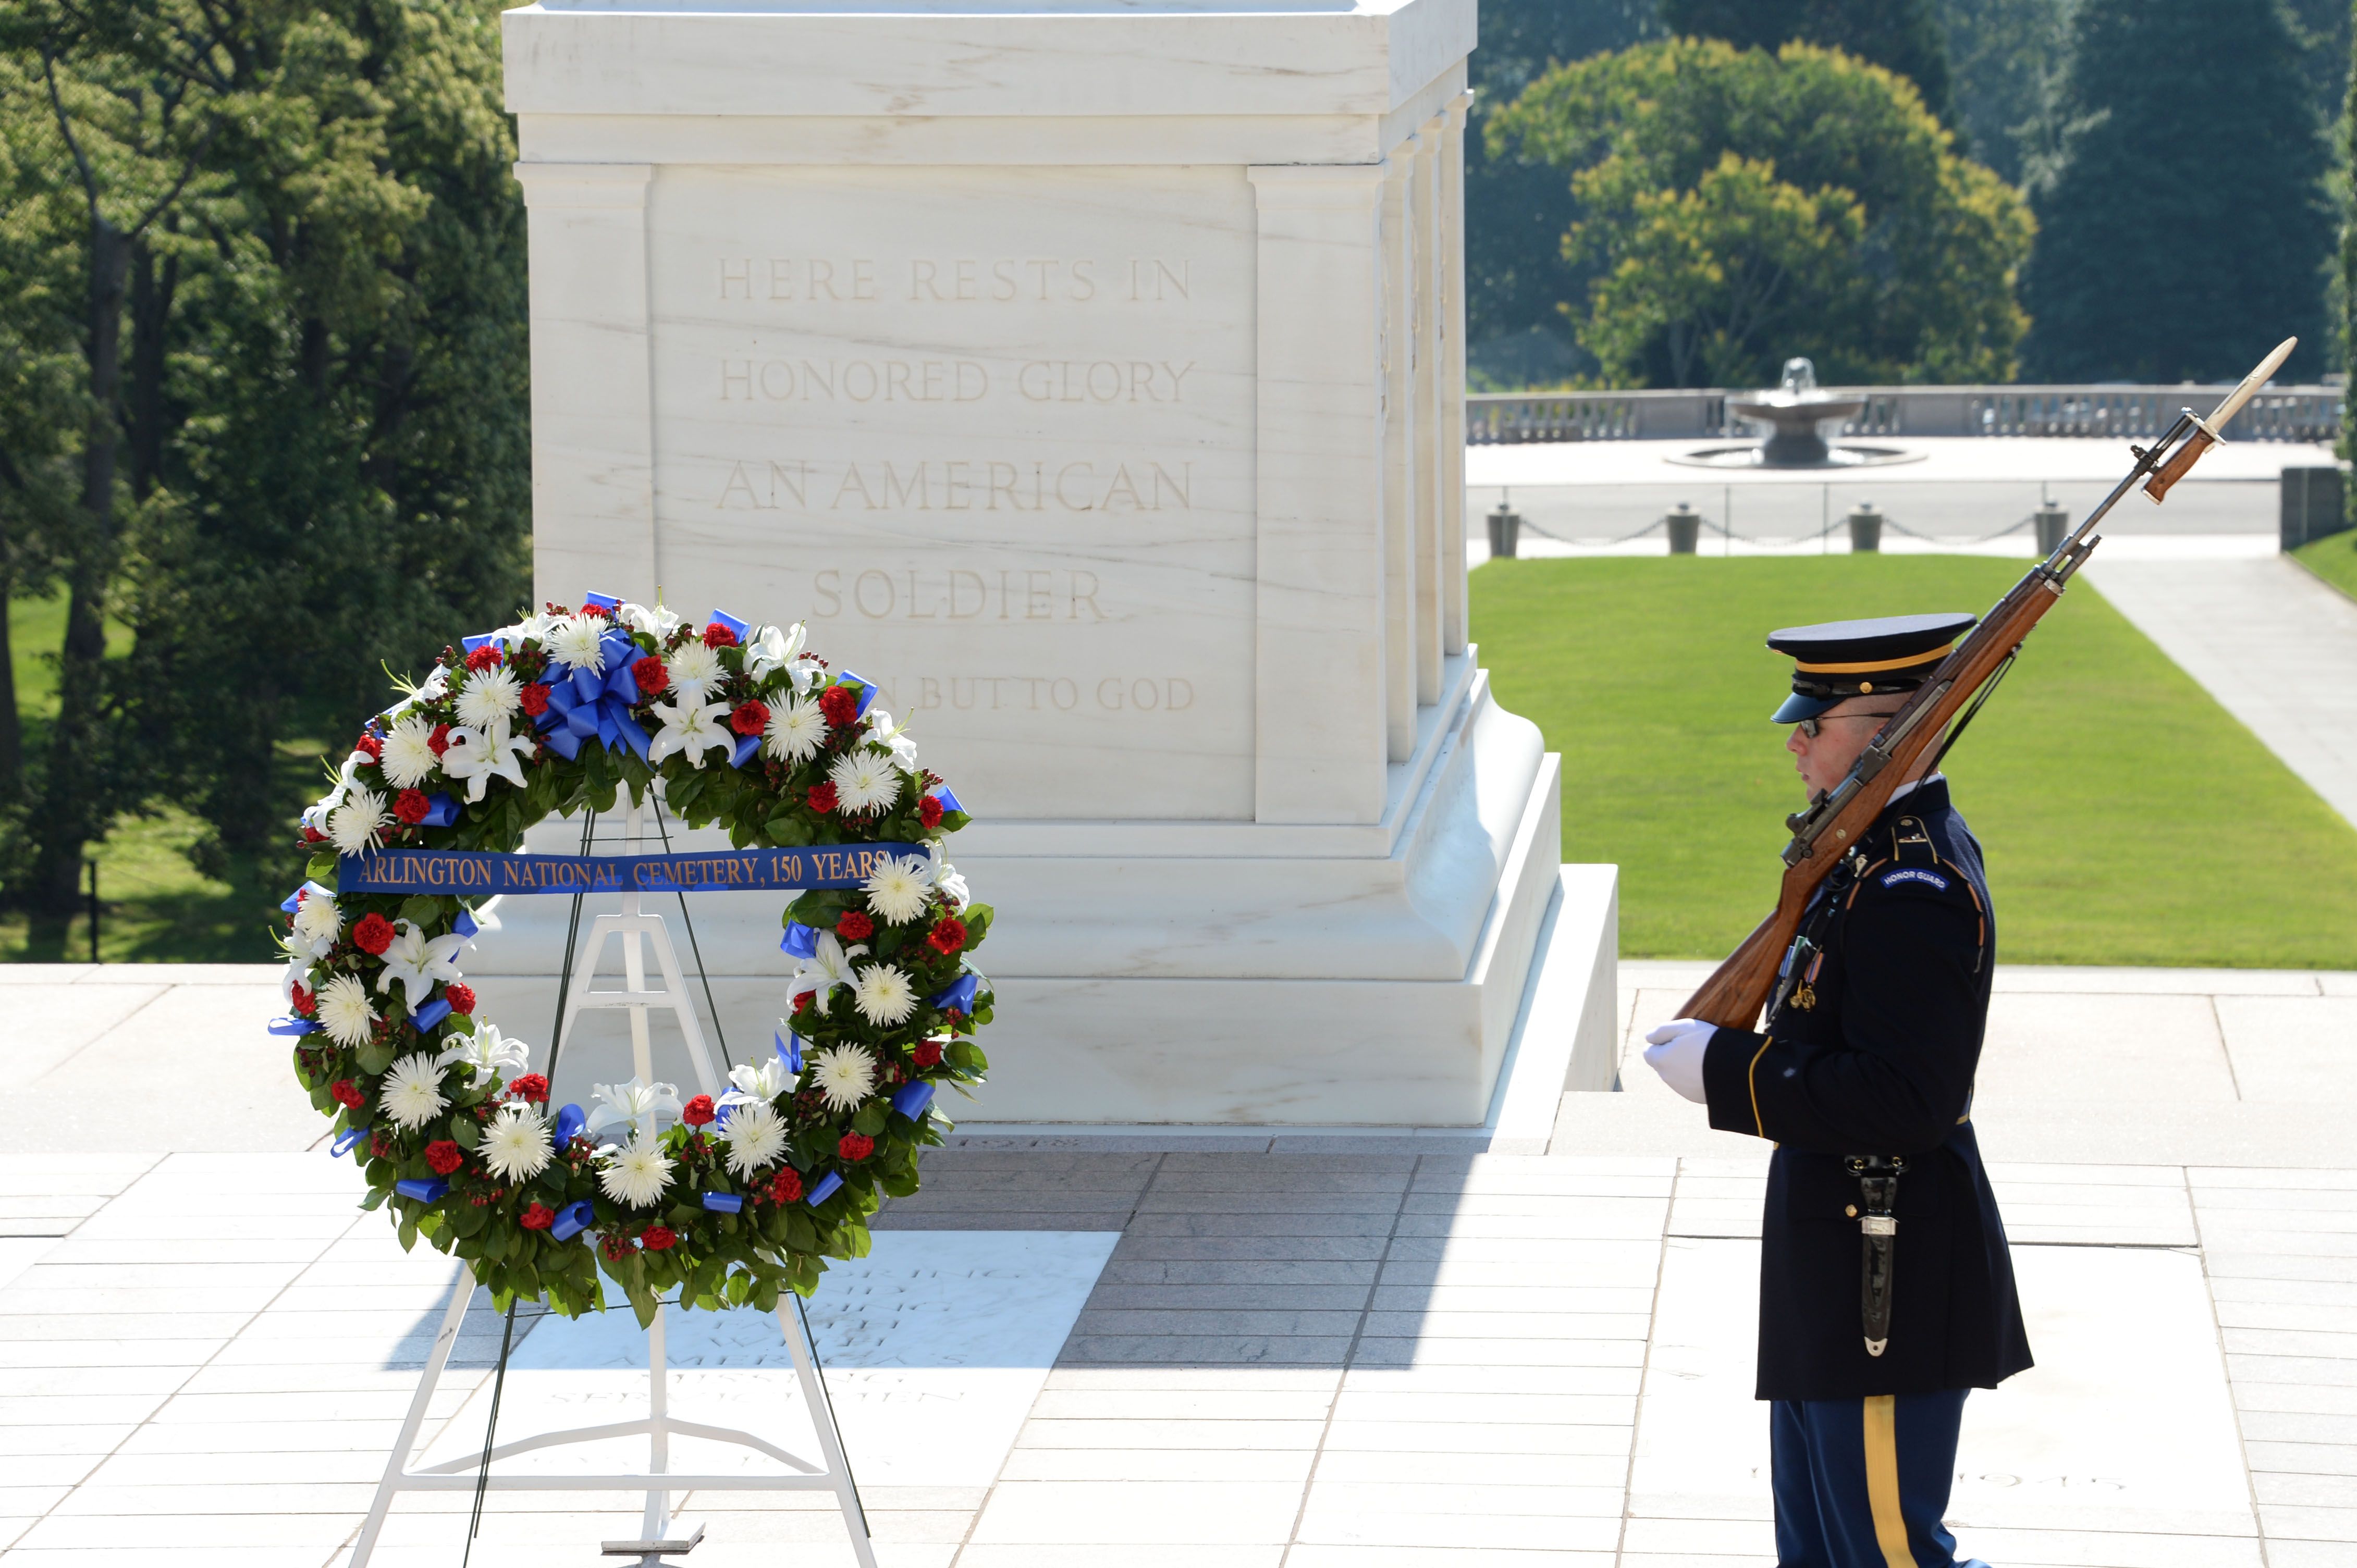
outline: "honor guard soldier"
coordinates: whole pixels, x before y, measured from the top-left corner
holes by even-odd
[[[1683,1018],[1650,1032],[1646,1059],[1675,1090],[1708,1108],[1710,1125],[1774,1142],[1763,1221],[1757,1397],[1771,1402],[1771,1456],[1780,1568],[1954,1568],[1955,1541],[1943,1524],[1965,1395],[2031,1366],[2004,1230],[1971,1123],[1972,1091],[1990,995],[1996,926],[1979,848],[1938,773],[1898,789],[1873,826],[1821,885],[1788,954],[1760,1034]],[[1774,714],[1813,800],[1838,787],[1883,723],[1931,673],[1975,617],[1952,613],[1843,622],[1776,630],[1767,645],[1797,660],[1791,694]]]

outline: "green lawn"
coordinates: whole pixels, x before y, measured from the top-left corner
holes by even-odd
[[[2308,544],[2293,552],[2294,559],[2328,583],[2352,597],[2357,599],[2357,532],[2345,532]]]
[[[1626,957],[1723,957],[1771,907],[1785,836],[1780,821],[1803,797],[1770,712],[1787,688],[1791,665],[1762,646],[1772,627],[1881,614],[1987,608],[2020,574],[2022,564],[1973,557],[1864,555],[1800,559],[1606,558],[1491,562],[1472,575],[1473,628],[1501,704],[1537,722],[1564,761],[1564,858],[1621,865],[1621,950]],[[2357,833],[2081,579],[2042,622],[2017,668],[1946,765],[1963,811],[1986,849],[2006,961],[2357,968]]]
[[[103,961],[268,961],[276,950],[266,923],[287,890],[250,865],[231,865],[225,881],[199,874],[185,852],[200,837],[201,824],[186,811],[167,808],[157,816],[118,818],[104,843],[88,852],[99,864],[101,957]],[[27,751],[37,753],[58,706],[55,655],[62,641],[66,601],[61,592],[43,597],[13,599],[9,606],[9,639],[16,699],[27,725]],[[83,961],[90,956],[87,916],[78,914],[61,932],[35,933],[22,910],[0,910],[0,961]],[[127,652],[132,634],[128,626],[108,624],[109,655]]]

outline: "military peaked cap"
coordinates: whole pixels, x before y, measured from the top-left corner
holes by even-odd
[[[1978,618],[1968,613],[1949,613],[1893,617],[1827,623],[1775,630],[1767,639],[1768,648],[1796,659],[1792,693],[1772,716],[1775,723],[1793,723],[1815,717],[1849,697],[1910,691],[1921,685]]]

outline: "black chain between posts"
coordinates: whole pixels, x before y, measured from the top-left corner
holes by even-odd
[[[1729,540],[1765,549],[1795,549],[1817,542],[1837,532],[1847,521],[1846,515],[1812,532],[1792,536],[1761,536],[1740,533],[1705,514],[1696,514],[1698,524]],[[1928,542],[1968,546],[1991,542],[2035,525],[2035,513],[2026,515],[1993,533],[1966,539],[1921,532],[1884,514],[1883,526],[1891,532]],[[1609,548],[1637,540],[1665,527],[1665,519],[1657,518],[1633,532],[1613,538],[1584,538],[1554,532],[1524,517],[1520,529],[1555,542],[1591,549]]]

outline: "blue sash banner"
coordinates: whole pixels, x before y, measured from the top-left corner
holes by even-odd
[[[511,854],[453,850],[398,849],[339,858],[338,893],[455,895],[472,898],[501,895],[732,891],[795,891],[860,886],[885,855],[927,859],[926,851],[917,844],[881,843],[827,846],[605,856],[568,854]]]

